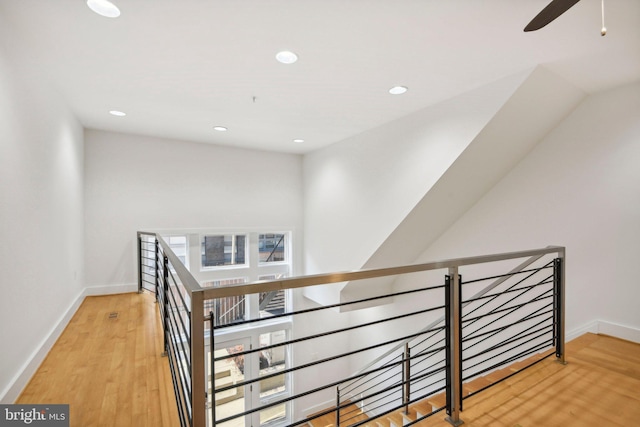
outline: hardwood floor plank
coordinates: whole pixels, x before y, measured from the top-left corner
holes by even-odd
[[[162,329],[153,296],[149,294],[123,294],[86,298],[16,403],[70,403],[70,426],[132,426],[175,427],[179,424],[167,358],[162,356]],[[484,391],[465,400],[461,418],[469,427],[534,427],[561,426],[592,427],[637,425],[640,415],[640,344],[600,335],[586,334],[567,344],[567,365],[559,364],[551,357]],[[449,427],[442,412],[416,424],[423,427]],[[335,415],[331,414],[312,424],[325,426],[335,423]]]
[[[640,414],[640,380],[636,375],[637,358],[640,354],[640,345],[605,336],[586,334],[567,345],[567,365],[561,365],[552,359],[546,360],[491,388],[466,400],[460,418],[470,427],[518,426],[525,427],[569,426],[581,427],[628,426],[637,425]],[[423,427],[442,427],[451,426],[440,415],[415,425]]]
[[[42,364],[18,399],[15,403],[70,403],[70,425],[79,427],[98,426],[154,426],[175,427],[179,424],[167,358],[162,356],[162,332],[153,295],[133,293],[86,298]]]
[[[640,355],[640,345],[609,337],[590,334],[586,334],[567,344],[567,365],[561,364],[551,357],[484,391],[465,400],[461,418],[465,426],[476,427],[547,427],[564,426],[587,427],[616,426],[636,426],[640,417],[640,380],[637,376],[638,362]],[[422,427],[451,427],[444,419],[446,415],[442,412],[414,425]]]

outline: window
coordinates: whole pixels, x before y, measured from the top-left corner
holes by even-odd
[[[216,341],[213,355],[216,359],[212,376],[209,372],[208,377],[214,379],[214,384],[209,383],[210,391],[215,387],[228,387],[225,391],[208,394],[208,405],[215,404],[216,419],[222,419],[240,414],[259,402],[260,406],[275,403],[271,407],[216,425],[224,427],[251,425],[255,426],[282,425],[288,421],[289,403],[276,404],[290,394],[290,377],[284,371],[288,367],[289,347],[286,343],[289,329],[275,329],[268,331],[246,331],[248,335],[242,334]],[[257,386],[242,384],[247,378],[264,377]],[[259,347],[261,351],[242,354],[247,350]],[[206,346],[207,357],[211,357],[211,349]],[[209,417],[209,425],[213,424]],[[208,363],[206,369],[211,369]],[[216,402],[211,402],[214,396]]]
[[[283,314],[285,310],[287,293],[283,289],[275,291],[264,292],[259,295],[259,312],[260,318],[270,317],[276,315]],[[259,280],[273,280],[285,278],[288,275],[281,273],[283,274],[277,274],[263,275],[259,277]]]
[[[188,251],[187,238],[186,236],[170,236],[165,239],[171,249],[184,265],[188,267],[188,260],[187,255]]]
[[[258,335],[260,348],[268,347],[268,349],[261,351],[259,355],[259,376],[270,376],[266,379],[260,382],[260,398],[261,404],[266,404],[283,397],[288,394],[287,377],[284,373],[278,375],[274,375],[285,370],[287,361],[287,349],[285,345],[277,345],[286,342],[287,338],[287,330],[279,330]],[[287,416],[287,408],[285,402],[260,412],[260,425],[285,421]]]
[[[205,235],[202,240],[202,267],[214,267],[234,265],[245,265],[247,261],[247,239],[245,235]]]
[[[216,299],[204,301],[204,313],[205,317],[209,316],[212,311],[214,315],[214,323],[216,326],[239,322],[246,320],[246,304],[245,295],[239,296],[232,296]],[[235,285],[243,284],[247,282],[246,278],[235,278],[231,279],[224,279],[207,282],[200,284],[204,287],[213,287]]]
[[[258,242],[259,258],[261,263],[281,262],[287,260],[286,251],[287,244],[286,239],[286,234],[277,234],[274,233],[270,234],[260,234]]]
[[[233,356],[215,363],[213,380],[217,385],[230,384],[241,384],[236,387],[215,394],[215,403],[210,400],[208,404],[216,406],[216,415],[219,419],[243,412],[243,408],[252,408],[259,402],[263,405],[273,403],[271,407],[219,425],[223,427],[238,425],[271,426],[285,425],[289,420],[291,408],[289,403],[278,403],[290,394],[290,374],[286,372],[290,350],[286,344],[291,328],[290,320],[285,314],[291,291],[276,290],[268,292],[223,297],[205,301],[205,316],[213,315],[214,326],[225,325],[230,327],[216,331],[214,354],[219,357]],[[233,286],[263,280],[279,280],[292,275],[291,232],[255,231],[242,230],[238,232],[206,232],[200,235],[201,249],[200,260],[191,260],[199,268],[198,277],[203,287]],[[257,386],[241,385],[245,375],[253,377],[257,374],[266,378]],[[261,318],[273,318],[269,322],[240,326],[242,322]],[[250,348],[261,350],[235,358],[234,354]],[[211,333],[208,321],[204,333]]]

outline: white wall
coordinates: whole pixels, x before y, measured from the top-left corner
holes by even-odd
[[[83,279],[83,139],[82,128],[61,99],[34,70],[22,66],[0,45],[0,243],[0,269],[2,273],[0,307],[0,340],[3,344],[0,353],[0,403],[12,403],[74,312],[82,293]],[[0,23],[0,40],[11,40],[7,27]]]
[[[315,273],[359,269],[406,216],[509,98],[531,71],[527,70],[400,119],[305,156],[304,161],[305,266],[307,273]]]
[[[302,212],[301,156],[230,148],[204,144],[92,130],[86,130],[85,135],[85,248],[86,284],[90,287],[107,287],[129,290],[136,282],[136,231],[182,229],[254,229],[262,227],[278,230],[293,229],[294,247],[301,248]]]
[[[567,247],[567,332],[581,327],[595,320],[601,320],[640,330],[640,277],[638,273],[638,258],[640,254],[640,83],[589,96],[571,115],[541,141],[531,153],[420,257],[420,261],[542,247],[548,245],[562,245]]]

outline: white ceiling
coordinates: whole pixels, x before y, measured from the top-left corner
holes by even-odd
[[[640,79],[640,0],[605,0],[607,36],[600,37],[601,0],[583,0],[551,24],[537,32],[523,33],[523,28],[549,1],[543,0],[113,0],[123,13],[116,20],[95,15],[82,0],[0,0],[0,24],[5,25],[1,42],[27,69],[41,73],[59,89],[84,127],[293,153],[310,152],[498,79],[541,64],[590,93]],[[296,52],[300,59],[295,65],[281,65],[273,56],[283,48]],[[386,91],[394,85],[408,86],[409,93],[392,96]],[[128,112],[122,119],[107,114],[112,109]],[[216,124],[230,129],[223,133],[212,130]],[[304,138],[306,143],[293,143],[294,138]]]

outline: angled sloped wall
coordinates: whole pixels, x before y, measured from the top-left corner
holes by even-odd
[[[541,66],[526,73],[502,80],[341,143],[305,158],[305,247],[307,272],[372,268],[412,263],[436,239],[509,171],[552,129],[571,112],[584,96],[582,92]],[[330,303],[362,297],[359,284],[351,283],[327,293],[317,289],[306,292],[306,296],[320,303]],[[366,285],[367,293],[380,293],[391,287],[391,280],[379,280]],[[326,261],[332,257],[338,259],[332,263]]]
[[[640,312],[637,307],[640,296],[637,270],[640,240],[640,82],[632,84],[588,96],[567,118],[542,139],[527,156],[428,248],[417,261],[526,249],[552,244],[565,246],[567,250],[566,273],[567,333],[578,330],[597,321],[618,326],[605,332],[640,342]]]

